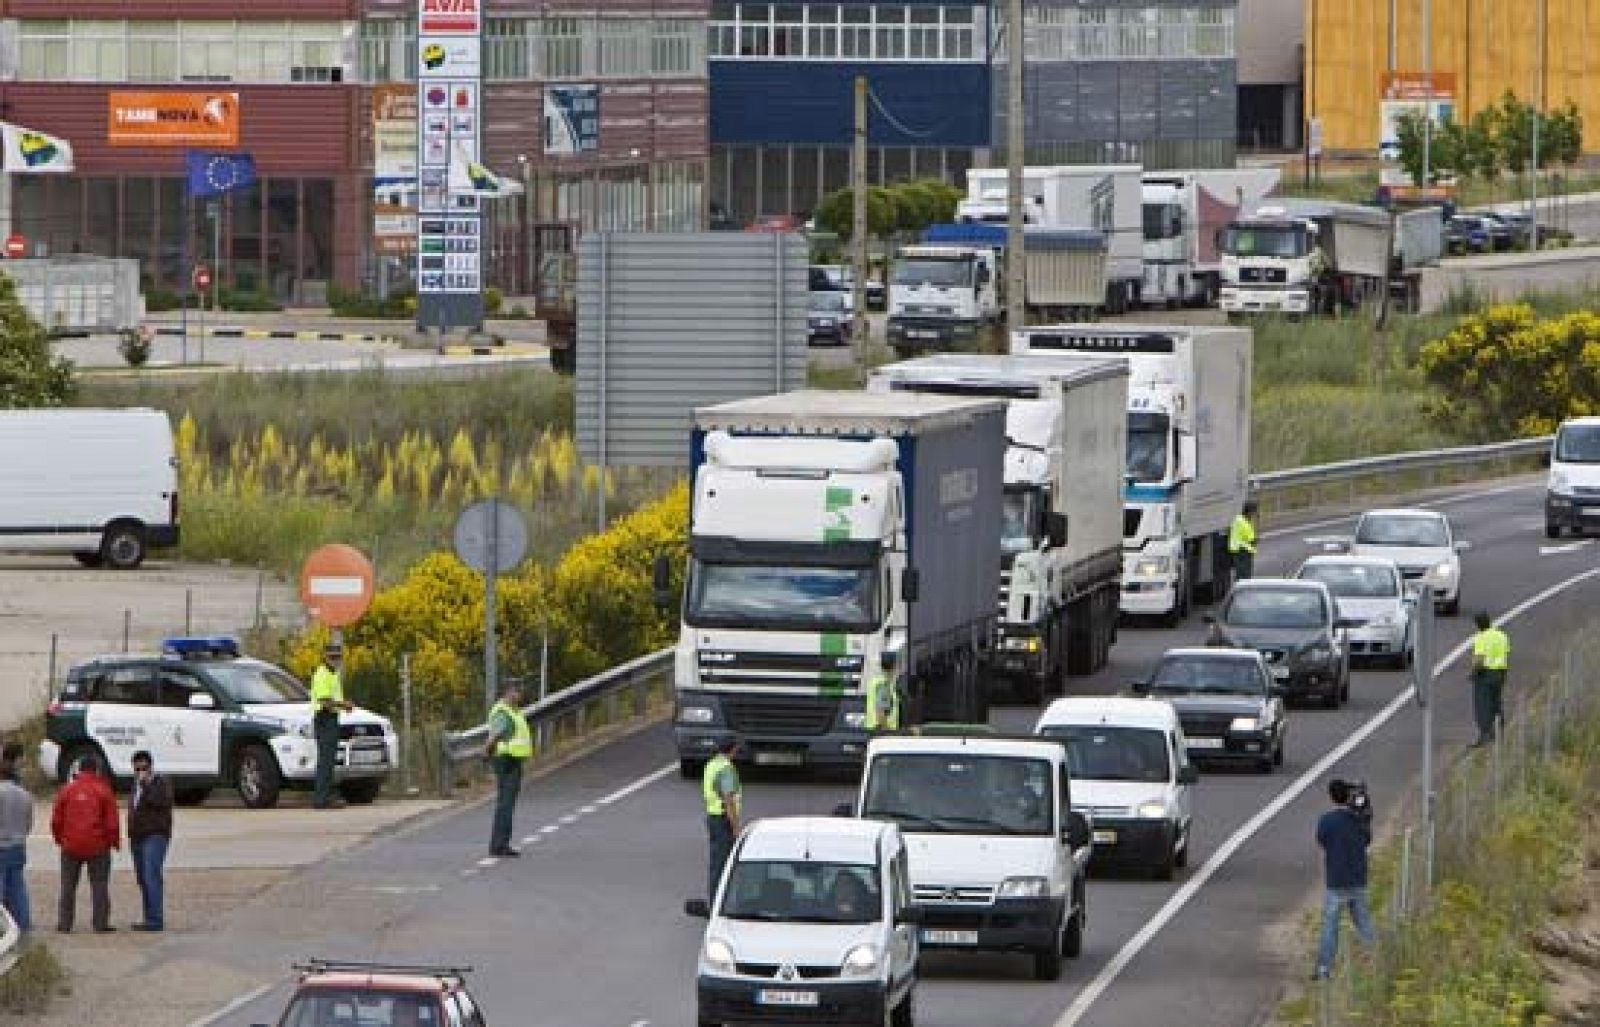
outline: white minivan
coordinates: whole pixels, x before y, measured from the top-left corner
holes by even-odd
[[[1581,535],[1592,529],[1600,529],[1600,417],[1580,417],[1564,421],[1559,427],[1549,455],[1549,471],[1545,504],[1545,533],[1548,538],[1558,538],[1564,530]]]
[[[151,409],[64,409],[0,410],[0,473],[5,481],[0,493],[0,550],[72,554],[82,565],[131,569],[143,562],[149,549],[176,546],[179,538],[177,465],[172,428],[165,412]]]
[[[1189,758],[1180,720],[1172,705],[1160,699],[1076,696],[1056,700],[1042,713],[1034,733],[1066,743],[1073,790],[1073,808],[1092,820],[1093,858],[1096,864],[1136,865],[1149,868],[1159,879],[1171,879],[1175,868],[1187,865],[1192,844],[1193,788],[1199,774]]]
[[[905,843],[893,823],[838,818],[786,817],[756,820],[741,834],[728,860],[713,904],[692,899],[687,911],[708,918],[697,969],[698,1027],[753,1021],[761,1023],[911,1025],[919,945],[915,926],[920,918],[912,896]]]

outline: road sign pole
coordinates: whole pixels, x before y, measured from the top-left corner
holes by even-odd
[[[1436,796],[1434,786],[1434,743],[1433,739],[1435,680],[1434,642],[1435,622],[1431,579],[1425,578],[1417,599],[1413,632],[1413,677],[1418,701],[1422,708],[1423,722],[1422,757],[1424,874],[1423,881],[1423,898],[1431,893],[1434,869],[1436,818]]]

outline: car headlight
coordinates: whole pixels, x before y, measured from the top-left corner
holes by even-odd
[[[1167,556],[1158,556],[1154,557],[1144,557],[1135,562],[1133,573],[1138,577],[1160,577],[1169,573],[1171,566],[1171,558]]]
[[[1009,637],[1004,640],[1004,648],[1011,651],[1038,652],[1040,648],[1040,640],[1036,637]]]
[[[733,975],[736,971],[734,954],[730,945],[720,939],[708,938],[703,945],[702,954],[702,961],[706,969],[720,974]]]
[[[1168,814],[1167,804],[1162,800],[1150,800],[1141,803],[1135,808],[1135,812],[1138,817],[1148,819],[1164,819]]]
[[[876,947],[869,944],[862,944],[854,947],[846,953],[842,966],[842,976],[867,976],[876,974],[879,968],[880,956]]]
[[[1455,574],[1454,568],[1450,563],[1442,563],[1435,566],[1433,570],[1433,574],[1437,579],[1448,580]]]
[[[679,721],[683,723],[700,724],[710,723],[714,718],[714,712],[710,707],[696,706],[685,706],[679,710]]]
[[[853,711],[844,713],[844,722],[847,727],[854,729],[862,729],[865,725],[865,712],[861,711]]]
[[[997,898],[1039,898],[1047,895],[1049,884],[1047,878],[1038,876],[1009,877],[1001,883],[997,893]]]
[[[1324,643],[1318,643],[1308,648],[1302,652],[1302,657],[1309,661],[1318,662],[1330,660],[1334,654],[1332,648]]]
[[[1253,717],[1237,717],[1232,720],[1229,728],[1230,732],[1235,732],[1246,733],[1258,731],[1260,728],[1260,722],[1259,718]]]

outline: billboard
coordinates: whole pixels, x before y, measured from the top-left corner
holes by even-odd
[[[417,98],[415,86],[407,85],[377,85],[372,88],[374,160],[373,176],[374,248],[378,254],[391,256],[413,252],[417,227]]]
[[[240,99],[238,92],[151,92],[113,91],[108,94],[107,142],[113,146],[233,148],[239,145],[241,117]]]
[[[418,290],[417,327],[421,330],[481,329],[483,321],[482,213],[478,191],[453,189],[451,171],[456,163],[476,164],[481,159],[482,127],[481,33],[482,15],[480,0],[417,0],[419,48],[413,142],[417,180],[416,275]]]
[[[599,86],[592,84],[576,85],[553,85],[545,87],[544,100],[544,152],[548,155],[562,156],[593,152],[598,149],[600,128],[599,117]]]
[[[1456,82],[1454,73],[1397,73],[1383,73],[1380,82],[1379,124],[1379,156],[1381,161],[1394,162],[1399,158],[1398,123],[1405,113],[1431,114],[1435,126],[1451,119],[1454,111]]]

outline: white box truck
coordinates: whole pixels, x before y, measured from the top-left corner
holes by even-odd
[[[977,349],[979,331],[1001,317],[999,254],[983,242],[908,245],[898,249],[891,273],[888,302],[887,341],[897,353],[907,354],[924,350]]]
[[[1082,353],[1123,358],[1130,369],[1121,609],[1124,614],[1160,616],[1174,623],[1186,616],[1192,603],[1219,600],[1231,584],[1231,565],[1226,548],[1227,530],[1248,495],[1253,339],[1249,329],[1228,327],[1137,325],[1064,325],[1031,327],[1012,334],[1012,353]]]
[[[994,669],[1018,684],[1028,700],[1037,701],[1047,691],[1057,691],[1063,674],[1089,674],[1105,665],[1116,632],[1122,567],[1122,499],[1129,373],[1125,361],[1066,355],[1013,356],[945,354],[880,367],[868,382],[869,391],[994,397],[1007,400],[1007,446],[1004,481],[1003,556]]]
[[[0,411],[0,472],[5,482],[0,491],[0,549],[23,552],[72,553],[82,565],[130,569],[139,566],[151,548],[176,546],[179,541],[177,464],[171,425],[164,411],[127,407],[123,409],[33,409]]]
[[[860,765],[865,753],[864,704],[866,684],[882,670],[903,695],[903,725],[930,719],[981,722],[987,720],[986,672],[996,620],[1006,409],[1000,401],[907,394],[801,391],[727,403],[695,410],[691,443],[692,493],[687,584],[674,670],[676,739],[682,770],[692,776],[722,738],[738,735],[754,763],[774,765]]]
[[[1141,298],[1146,306],[1216,306],[1221,286],[1221,256],[1217,248],[1218,233],[1240,214],[1256,208],[1277,187],[1282,174],[1278,168],[1210,169],[1145,172],[1142,177],[1144,279]]]

